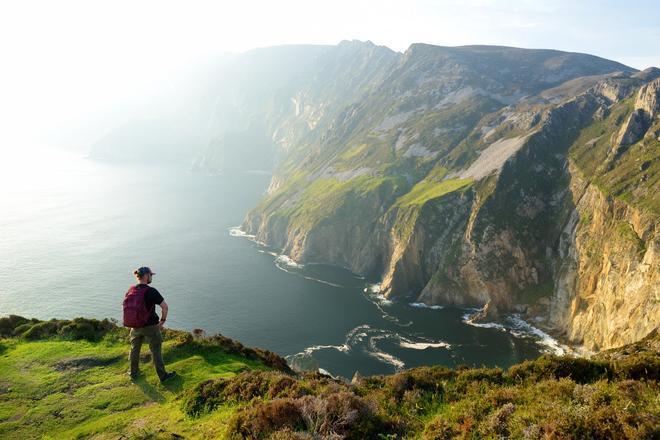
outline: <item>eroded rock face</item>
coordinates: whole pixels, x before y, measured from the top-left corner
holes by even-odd
[[[658,78],[641,87],[635,102],[635,109],[642,109],[647,115],[648,113],[650,119],[654,118],[660,111],[660,78]]]
[[[577,203],[562,237],[561,263],[557,274],[555,294],[551,303],[548,324],[565,335],[568,340],[594,351],[618,346],[641,339],[660,325],[660,270],[658,262],[659,243],[657,217],[630,206],[616,199],[609,199],[599,190],[582,179],[577,170],[573,169],[571,188],[572,194]]]
[[[532,58],[525,61],[534,73],[526,83],[524,72],[506,66],[514,52],[478,48],[450,49],[416,44],[402,56],[388,76],[371,89],[361,88],[363,96],[333,115],[327,106],[318,122],[303,125],[315,135],[302,144],[287,143],[287,152],[273,178],[267,197],[246,218],[243,227],[257,238],[302,262],[317,262],[340,265],[379,280],[384,294],[403,301],[484,308],[483,319],[495,319],[512,312],[522,313],[572,343],[596,350],[633,342],[660,324],[656,230],[660,201],[652,193],[658,178],[658,84],[654,71],[640,73],[594,68],[583,60],[572,66],[570,58],[546,53],[536,55],[549,58],[539,66]],[[310,98],[297,94],[295,117],[315,114],[308,105]]]
[[[633,111],[619,132],[618,138],[615,144],[616,149],[634,144],[642,139],[652,124],[655,117],[660,111],[660,79],[656,79],[640,88],[635,101]]]

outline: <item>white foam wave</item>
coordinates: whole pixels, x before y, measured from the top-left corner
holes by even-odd
[[[463,322],[465,323],[472,326],[482,328],[490,328],[505,331],[506,329],[504,326],[498,323],[493,322],[481,323],[477,322],[473,322],[469,320]]]
[[[292,271],[287,269],[287,267],[295,267],[293,266],[278,264],[276,258],[275,266],[279,269],[287,273],[298,276],[305,279],[323,284],[330,286],[340,288],[344,286],[323,280],[305,275],[299,271]],[[296,268],[303,268],[305,265],[300,265]]]
[[[404,348],[419,350],[424,350],[428,348],[451,348],[450,344],[442,342],[432,343],[424,343],[422,342],[418,343],[403,341],[401,341],[399,345]]]
[[[543,347],[548,352],[558,355],[562,355],[574,352],[567,347],[563,345],[546,333],[530,324],[526,321],[518,314],[509,315],[504,319],[508,325],[493,322],[489,323],[481,323],[472,321],[476,314],[482,311],[481,309],[470,309],[463,317],[463,322],[469,325],[482,328],[493,328],[508,332],[514,336],[519,338],[531,336],[536,339],[536,342]]]
[[[375,350],[368,353],[371,356],[383,362],[390,364],[394,366],[396,371],[399,371],[405,368],[405,363],[398,358],[388,353],[379,350]]]
[[[381,284],[368,284],[363,290],[367,295],[370,300],[377,305],[388,306],[392,304],[392,300],[388,298],[384,295],[380,293],[381,291]]]
[[[393,304],[393,301],[381,294],[375,294],[371,296],[379,303],[379,304],[384,306],[388,306]]]
[[[377,294],[381,292],[382,288],[381,289],[381,284],[369,284],[364,290],[365,293]]]
[[[322,374],[330,377],[334,379],[336,379],[329,371],[322,368],[318,368],[318,372]]]
[[[379,340],[390,338],[400,338],[400,336],[388,330],[378,329],[373,329],[367,323],[354,328],[347,333],[345,344],[352,350],[362,346],[363,351],[370,356],[382,362],[392,365],[397,371],[404,368],[405,364],[402,360],[391,354],[387,353],[380,349],[376,345]]]
[[[371,356],[383,362],[394,366],[395,370],[397,371],[401,370],[405,367],[405,363],[400,359],[393,355],[385,352],[379,349],[376,345],[377,341],[385,338],[390,336],[386,334],[381,336],[374,336],[369,339],[369,350],[367,353]]]
[[[377,285],[372,285],[364,289],[365,295],[367,299],[375,305],[382,314],[383,318],[388,320],[401,327],[407,327],[413,324],[413,320],[406,323],[402,323],[398,318],[392,315],[385,311],[384,307],[388,307],[394,304],[392,300],[379,293],[371,293],[375,288],[374,286],[381,286]]]
[[[546,350],[556,355],[563,355],[567,353],[568,349],[546,333],[530,324],[521,318],[520,315],[514,314],[506,318],[512,324],[513,328],[509,331],[516,336],[521,337],[527,335],[531,335],[537,338],[537,342],[541,345],[546,348]]]
[[[347,333],[346,338],[346,344],[358,342],[362,342],[368,335],[371,330],[371,326],[367,324],[363,324],[354,328]]]
[[[492,322],[483,323],[479,322],[475,322],[476,315],[484,309],[469,309],[469,311],[462,316],[462,322],[469,325],[480,328],[491,328],[506,331],[506,327],[500,323]]]
[[[427,309],[438,310],[443,309],[443,306],[437,305],[428,305],[424,303],[416,302],[412,302],[414,303],[409,303],[409,306],[416,308],[423,308]]]
[[[316,345],[305,348],[303,352],[297,354],[303,354],[310,355],[319,350],[332,349],[336,350],[340,352],[346,353],[351,349],[346,343],[341,345]]]
[[[239,227],[241,226],[235,226],[237,227],[232,227],[227,230],[229,230],[229,234],[234,237],[241,237],[251,239],[255,239],[256,237],[257,236],[248,234]]]
[[[428,348],[440,348],[451,349],[451,344],[441,341],[434,341],[430,339],[422,337],[417,339],[421,339],[421,341],[413,341],[413,340],[400,335],[395,335],[399,342],[399,347],[420,350],[424,350]]]
[[[288,256],[283,254],[276,256],[276,263],[280,263],[293,268],[300,269],[304,267],[305,266],[297,262]]]
[[[405,367],[405,362],[393,354],[385,351],[379,346],[381,341],[390,341],[401,348],[417,350],[436,349],[444,349],[448,350],[452,348],[451,344],[442,341],[434,340],[409,334],[402,334],[387,329],[373,328],[368,324],[362,324],[352,329],[347,333],[343,344],[315,345],[306,348],[301,352],[291,356],[287,356],[287,359],[312,359],[315,352],[323,350],[333,350],[345,354],[356,352],[363,353],[379,361],[392,366],[397,372]]]

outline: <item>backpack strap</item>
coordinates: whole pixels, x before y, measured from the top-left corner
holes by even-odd
[[[138,288],[139,284],[137,285],[131,286],[127,291],[125,295],[125,297],[126,297],[135,292]],[[149,286],[147,285],[145,285],[145,286],[148,291]],[[146,291],[145,292],[146,294]]]

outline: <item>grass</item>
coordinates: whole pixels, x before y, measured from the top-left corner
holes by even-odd
[[[453,370],[441,366],[415,368],[393,375],[368,377],[349,384],[316,374],[307,374],[295,379],[271,372],[247,372],[231,378],[207,382],[185,393],[184,406],[191,417],[203,416],[227,405],[238,405],[226,432],[227,438],[322,438],[334,434],[339,438],[531,438],[592,438],[651,439],[658,435],[657,420],[660,408],[657,398],[660,363],[657,350],[634,349],[622,356],[616,351],[594,360],[549,355],[514,366],[508,370],[464,367]],[[656,332],[644,342],[657,346],[658,336]]]
[[[618,235],[634,244],[637,250],[638,254],[643,254],[646,250],[646,244],[637,234],[634,230],[632,226],[626,221],[619,221],[616,226],[616,230]]]
[[[308,229],[323,221],[331,221],[335,216],[355,215],[361,212],[358,208],[363,207],[363,202],[368,199],[381,196],[385,200],[393,197],[405,184],[404,180],[398,177],[362,175],[348,180],[342,181],[332,178],[318,179],[312,182],[304,189],[296,202],[289,206],[278,209],[277,213],[290,219],[290,227]]]
[[[626,117],[632,110],[634,105],[634,96],[614,105],[607,117],[601,120],[596,120],[582,129],[579,136],[574,142],[569,152],[571,158],[585,174],[592,176],[598,174],[598,167],[602,165],[606,158],[612,142],[614,134],[618,132]]]
[[[94,340],[68,340],[68,335],[51,335],[32,340],[15,336],[0,340],[3,350],[0,356],[0,438],[116,438],[122,435],[133,435],[137,438],[153,438],[175,434],[187,437],[216,437],[224,428],[223,422],[232,411],[227,409],[193,422],[181,411],[177,396],[183,391],[209,378],[230,377],[245,370],[258,370],[267,368],[262,359],[250,359],[230,347],[209,341],[195,341],[184,332],[166,331],[163,354],[168,369],[176,371],[180,375],[167,384],[161,385],[150,362],[143,362],[141,366],[144,375],[134,383],[127,378],[129,349],[126,330],[113,326]],[[146,345],[142,354],[148,353]]]
[[[657,348],[660,342],[657,331],[638,343],[604,353],[593,359],[547,356],[513,366],[509,370],[461,367],[454,369],[438,366],[416,368],[392,375],[365,377],[352,384],[316,373],[294,374],[271,353],[245,347],[220,335],[210,338],[169,330],[165,333],[164,354],[167,365],[181,376],[166,385],[159,384],[151,365],[142,364],[145,375],[134,383],[127,379],[127,330],[93,320],[77,319],[77,324],[87,323],[98,330],[84,338],[72,339],[70,321],[55,321],[68,331],[48,334],[29,340],[24,335],[26,321],[33,327],[44,322],[0,318],[5,337],[0,342],[0,438],[43,439],[91,438],[104,439],[251,438],[289,439],[318,438],[376,439],[413,438],[622,438],[649,439],[658,437],[660,358]]]
[[[417,206],[421,206],[431,200],[439,198],[445,195],[465,188],[473,183],[473,179],[450,179],[439,182],[428,178],[421,181],[417,184],[406,194],[397,200],[396,205],[402,207]]]
[[[546,298],[551,297],[554,290],[554,283],[550,280],[538,284],[529,286],[522,290],[520,293],[519,301],[528,304],[534,304],[538,302],[541,298]]]
[[[614,105],[607,117],[601,120],[594,121],[583,129],[571,147],[569,156],[587,180],[593,183],[605,194],[621,199],[627,203],[655,214],[660,213],[660,195],[656,189],[660,180],[660,161],[658,161],[658,152],[660,148],[660,141],[652,136],[648,136],[633,145],[623,147],[616,155],[612,156],[611,149],[617,134],[633,109],[634,96]],[[649,133],[654,133],[660,129],[657,123],[649,129]]]

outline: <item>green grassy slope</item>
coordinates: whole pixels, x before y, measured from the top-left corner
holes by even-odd
[[[131,438],[172,438],[176,435],[199,438],[215,437],[222,434],[227,417],[233,412],[230,407],[193,421],[182,412],[177,396],[182,392],[209,378],[230,377],[242,371],[266,369],[266,363],[277,367],[277,357],[271,353],[253,351],[223,338],[196,340],[186,332],[166,330],[163,354],[168,369],[177,371],[179,377],[161,385],[148,356],[148,347],[143,345],[141,369],[145,374],[133,383],[128,376],[128,352],[127,331],[108,322],[79,319],[83,327],[91,325],[96,329],[80,332],[62,325],[52,327],[46,332],[29,331],[36,326],[44,327],[44,323],[29,323],[18,327],[20,337],[0,338],[0,438],[118,438],[121,434]],[[12,333],[5,318],[0,320],[0,336]]]
[[[645,138],[632,145],[619,148],[616,154],[612,154],[612,145],[617,134],[633,110],[634,96],[613,105],[609,115],[601,120],[596,120],[583,129],[571,147],[569,154],[572,161],[580,170],[586,179],[595,184],[603,193],[619,198],[627,203],[656,214],[660,212],[660,193],[657,188],[660,177],[660,161],[658,161],[658,153],[660,146],[660,139],[652,133],[660,132],[660,125],[656,124],[649,129]]]
[[[133,383],[126,376],[127,332],[107,321],[79,319],[72,321],[30,321],[13,318],[0,318],[0,422],[0,438],[89,438],[162,439],[185,438],[354,438],[530,438],[657,438],[660,403],[657,398],[660,373],[659,339],[657,331],[639,343],[617,350],[609,350],[593,360],[546,356],[507,369],[425,367],[416,368],[393,375],[355,378],[352,384],[315,373],[294,375],[276,354],[246,347],[221,336],[206,338],[168,329],[163,353],[167,365],[181,376],[164,386],[159,383],[150,364],[141,365],[147,375]]]

